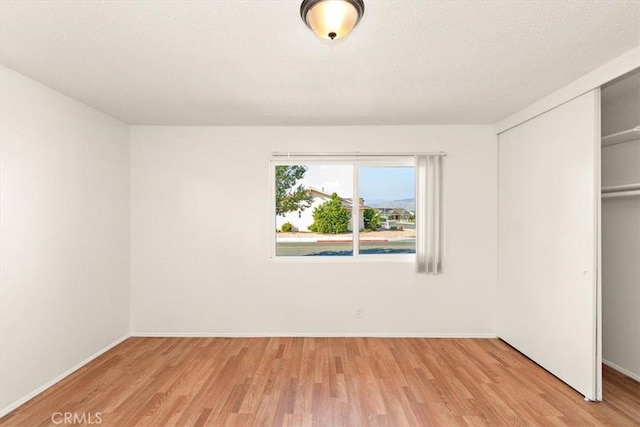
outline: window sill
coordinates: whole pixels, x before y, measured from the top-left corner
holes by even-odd
[[[348,256],[271,256],[270,258],[272,262],[279,263],[318,263],[322,264],[329,263],[336,263],[334,264],[344,263],[416,263],[416,258],[415,254],[402,254],[400,255],[370,255]]]

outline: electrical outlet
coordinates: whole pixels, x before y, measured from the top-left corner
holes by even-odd
[[[361,305],[357,305],[355,311],[355,317],[358,318],[363,318],[363,308]]]

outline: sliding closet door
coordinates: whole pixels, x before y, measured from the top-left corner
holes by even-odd
[[[499,252],[498,335],[504,340],[591,400],[600,398],[597,356],[597,294],[598,284],[597,235],[599,216],[599,201],[600,95],[597,89],[502,133],[499,137]]]

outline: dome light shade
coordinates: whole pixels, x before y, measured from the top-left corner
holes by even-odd
[[[357,24],[364,13],[364,4],[363,0],[304,0],[301,5],[300,12],[302,18],[306,25],[316,33],[319,37],[330,40],[336,40],[345,37]]]

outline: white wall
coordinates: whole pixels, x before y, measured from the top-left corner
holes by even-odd
[[[128,126],[4,67],[0,67],[0,156],[1,160],[0,265],[0,411],[4,412],[67,371],[129,332],[129,275]]]
[[[132,334],[334,334],[432,335],[495,336],[497,261],[497,141],[491,126],[420,126],[412,127],[131,127],[131,315]],[[274,230],[269,200],[269,162],[271,151],[446,151],[446,272],[441,276],[417,275],[413,263],[295,263],[269,260],[270,232]],[[363,305],[364,318],[355,319],[355,305]]]
[[[610,198],[602,200],[602,252],[603,334],[603,358],[606,362],[640,381],[640,261],[640,196],[630,198]],[[610,134],[640,125],[640,72],[603,89],[602,94],[602,114],[603,134]],[[640,183],[640,139],[621,144],[603,147],[602,152],[602,187],[635,183]]]

